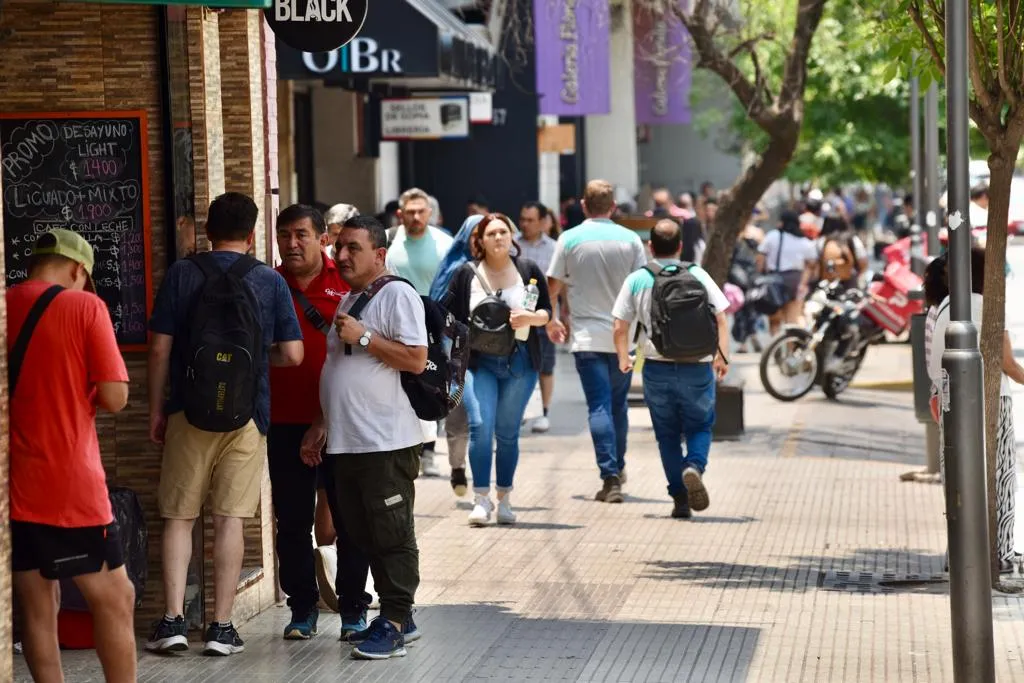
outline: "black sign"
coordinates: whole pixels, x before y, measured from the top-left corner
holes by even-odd
[[[359,34],[367,15],[368,0],[273,0],[271,7],[265,11],[265,18],[278,38],[295,49],[307,52],[320,52],[331,51],[348,43]]]
[[[118,113],[82,114],[0,115],[0,168],[2,172],[6,278],[9,286],[26,279],[28,259],[37,237],[54,228],[68,228],[80,234],[94,247],[95,259],[93,278],[98,295],[107,303],[119,344],[138,347],[147,343],[147,322],[150,297],[149,219],[146,157],[145,112]]]

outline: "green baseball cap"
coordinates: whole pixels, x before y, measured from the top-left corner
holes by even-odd
[[[37,239],[32,251],[32,256],[49,255],[55,255],[62,256],[83,265],[89,277],[90,290],[92,287],[92,276],[95,260],[93,247],[80,235],[70,230],[58,228],[45,233]]]

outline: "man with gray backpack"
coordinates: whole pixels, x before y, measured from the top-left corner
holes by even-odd
[[[716,384],[727,372],[728,326],[724,315],[729,303],[722,291],[701,267],[679,261],[682,247],[681,230],[675,221],[667,219],[658,222],[652,230],[649,245],[653,261],[627,278],[613,308],[615,345],[622,373],[632,371],[634,360],[630,353],[629,329],[632,323],[637,322],[634,344],[643,336],[643,386],[668,485],[668,491],[674,502],[671,517],[682,519],[707,508],[710,501],[703,479],[708,459],[715,416]],[[685,439],[686,455],[681,446]]]

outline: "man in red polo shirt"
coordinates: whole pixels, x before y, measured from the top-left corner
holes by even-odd
[[[317,633],[319,591],[316,562],[310,536],[317,521],[317,543],[333,543],[333,531],[314,516],[318,501],[333,501],[333,488],[326,459],[317,469],[307,466],[300,458],[300,444],[314,417],[320,413],[319,380],[326,353],[326,339],[340,301],[349,288],[324,250],[329,236],[323,215],[313,207],[297,204],[284,209],[277,218],[276,237],[282,263],[277,269],[290,286],[305,345],[303,364],[290,368],[271,367],[271,424],[268,436],[268,461],[277,526],[276,546],[279,562],[279,580],[293,615],[283,634],[286,639],[308,639]],[[333,509],[330,514],[337,532],[338,567],[336,576],[321,577],[334,583],[342,619],[342,632],[365,630],[365,613],[371,598],[365,591],[369,562],[349,541]]]

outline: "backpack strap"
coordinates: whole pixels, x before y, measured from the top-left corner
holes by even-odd
[[[213,252],[197,252],[187,258],[192,262],[200,269],[203,274],[205,279],[209,279],[223,272],[212,255]]]
[[[371,300],[383,287],[391,282],[399,281],[407,284],[415,289],[411,282],[403,278],[393,275],[385,275],[372,282],[360,295],[346,314],[358,320],[362,312]],[[345,344],[344,351],[345,355],[351,355],[351,344]]]
[[[330,325],[308,299],[301,290],[294,288],[290,288],[293,295],[301,307],[306,318],[314,327],[327,336],[330,331]]]
[[[244,278],[249,272],[261,264],[261,262],[248,254],[241,254],[237,260],[232,264],[227,273],[237,276],[240,279]]]
[[[9,395],[13,397],[19,378],[22,364],[31,338],[46,309],[54,299],[64,288],[59,285],[54,284],[43,292],[36,300],[30,310],[20,330],[11,352],[8,369]]]
[[[481,284],[487,296],[493,296],[495,295],[489,284],[481,271],[473,261],[467,261],[473,271],[477,279]]]
[[[785,235],[785,231],[778,229],[779,234],[779,238],[778,247],[775,266],[775,272],[779,272],[781,261],[783,242]]]

